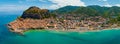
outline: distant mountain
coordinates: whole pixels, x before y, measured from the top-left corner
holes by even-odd
[[[91,16],[99,16],[97,15],[106,16],[118,16],[116,15],[120,14],[120,7],[115,6],[111,7],[102,7],[97,5],[94,5],[85,7],[75,6],[66,6],[53,11],[53,13],[62,14],[79,14]]]
[[[69,13],[77,9],[78,8],[80,7],[78,6],[66,6],[61,8],[60,8],[53,11],[55,13],[61,14],[68,13]]]
[[[103,13],[108,10],[109,10],[109,7],[102,7],[97,5],[93,5],[91,6],[87,6],[87,7],[95,10],[99,12],[99,13]]]

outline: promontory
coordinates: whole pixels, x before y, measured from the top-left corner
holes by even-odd
[[[8,26],[10,30],[10,31],[14,32],[18,32],[21,33],[28,30],[45,30],[43,29],[50,30],[56,30],[71,31],[83,31],[98,30],[113,28],[117,28],[120,27],[120,7],[102,7],[95,5],[91,6],[84,7],[72,6],[68,6],[64,7],[54,10],[42,9],[35,6],[33,6],[24,11],[22,15],[20,16],[15,20],[9,23]]]

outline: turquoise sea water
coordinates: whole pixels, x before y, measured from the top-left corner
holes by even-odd
[[[108,30],[93,32],[59,32],[55,31],[41,30],[40,31],[32,30],[24,33],[24,36],[19,35],[11,32],[7,29],[6,24],[14,20],[15,20],[15,18],[19,15],[0,15],[0,44],[120,44],[120,30]]]

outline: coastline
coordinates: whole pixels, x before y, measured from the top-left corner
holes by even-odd
[[[73,32],[91,32],[105,30],[109,30],[114,29],[118,28],[116,29],[120,28],[119,21],[118,23],[114,22],[111,22],[111,19],[109,18],[98,15],[89,16],[89,14],[87,15],[86,13],[85,17],[84,14],[80,14],[80,15],[76,14],[59,14],[55,13],[57,14],[54,13],[54,14],[48,11],[50,10],[46,9],[41,9],[38,7],[35,6],[31,7],[24,11],[22,15],[15,20],[16,21],[11,22],[7,25],[10,30],[10,31],[18,33],[23,33],[30,30],[43,30],[41,29],[46,30],[53,30],[58,31]],[[84,16],[80,16],[82,15],[83,15]]]
[[[96,30],[83,31],[73,31],[61,30],[51,30],[53,29],[49,30],[47,29],[39,30],[41,29],[32,30],[32,29],[24,32],[22,33],[23,35],[28,32],[33,32],[33,31],[37,32],[35,31],[40,32],[51,32],[55,33],[53,32],[58,33],[63,33],[76,32],[80,33],[91,32],[97,32],[110,30],[120,30],[120,26],[119,28],[114,28],[108,29]]]

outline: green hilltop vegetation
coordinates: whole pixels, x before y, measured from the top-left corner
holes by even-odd
[[[115,6],[111,7],[103,7],[95,5],[91,6],[84,7],[72,6],[66,6],[58,9],[54,11],[55,13],[64,14],[83,14],[96,16],[99,15],[104,15],[102,16],[107,15],[114,16],[118,15],[120,11],[120,7]]]
[[[92,17],[97,16],[101,16],[107,19],[109,19],[109,22],[112,23],[119,23],[120,19],[120,7],[115,6],[111,7],[102,7],[97,5],[93,5],[91,6],[84,7],[80,6],[67,6],[54,10],[41,9],[37,7],[33,6],[23,12],[23,16],[22,14],[21,18],[28,18],[41,19],[46,18],[59,16],[64,15],[62,16],[67,15],[69,15],[74,16],[72,15],[81,16],[84,18]]]
[[[55,16],[48,11],[50,10],[45,9],[41,9],[35,6],[33,6],[24,11],[21,17],[22,18],[29,18],[38,19],[42,19],[47,18]]]
[[[87,17],[101,16],[110,20],[109,22],[112,23],[119,23],[120,19],[120,7],[115,6],[111,7],[102,7],[97,5],[94,5],[85,7],[80,6],[82,7],[76,6],[66,6],[55,10],[51,13],[53,13],[60,15],[58,14],[64,15],[68,14],[75,15],[79,15],[77,16],[81,15],[86,18]]]

